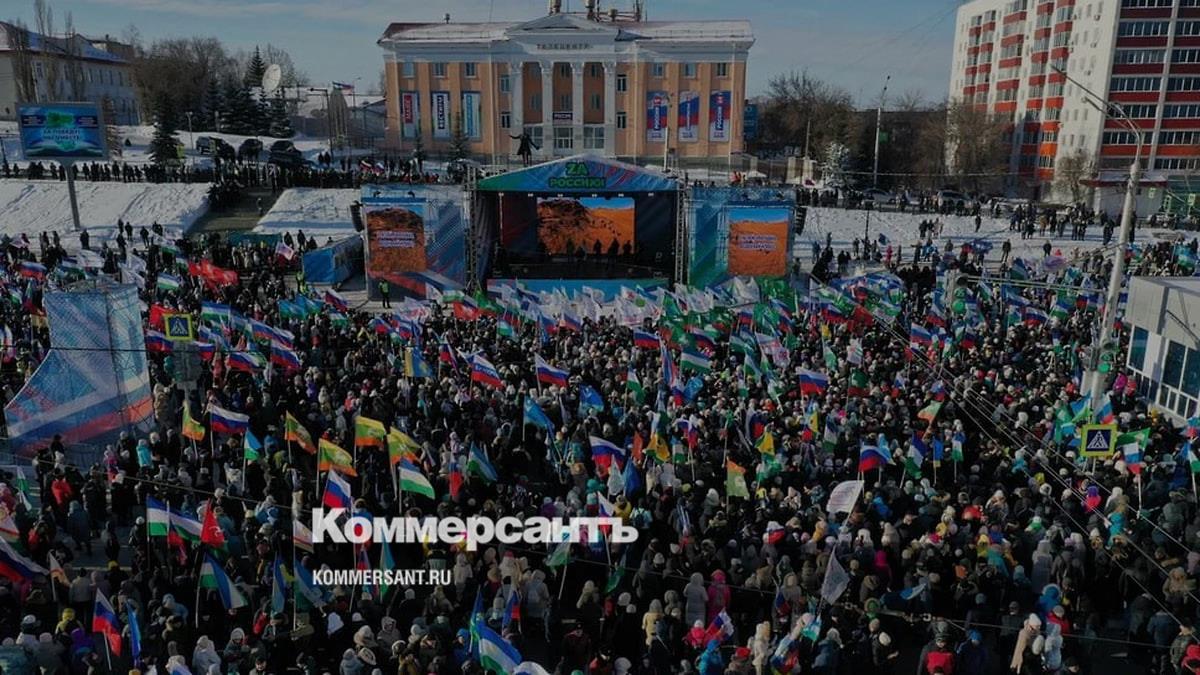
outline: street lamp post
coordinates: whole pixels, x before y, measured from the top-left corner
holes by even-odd
[[[671,102],[670,92],[663,92],[667,111],[665,122],[665,131],[663,157],[663,167],[664,173],[669,170],[668,162],[669,160],[669,146],[670,136]]]
[[[195,149],[194,140],[192,120],[193,120],[193,111],[186,111],[185,113],[188,122],[189,144],[193,150],[192,163],[194,166],[194,153]]]
[[[1133,224],[1136,195],[1141,175],[1140,160],[1143,144],[1142,131],[1119,105],[1102,98],[1068,75],[1060,68],[1054,66],[1053,70],[1078,87],[1089,97],[1089,102],[1107,118],[1116,119],[1130,130],[1135,140],[1135,155],[1129,169],[1129,176],[1122,210],[1120,231],[1112,263],[1107,294],[1098,339],[1089,364],[1091,406],[1098,406],[1105,379],[1104,374],[1099,371],[1099,360],[1112,343],[1112,329],[1116,319],[1117,306],[1124,277],[1126,252],[1129,246]]]
[[[872,188],[878,188],[879,157],[881,134],[881,129],[882,109],[888,85],[890,81],[890,74],[885,79],[885,81],[878,104],[874,142],[873,177]]]
[[[329,88],[323,88],[309,87],[309,91],[320,93],[324,96],[327,133],[328,150],[331,158],[333,149],[332,142],[333,137],[332,120],[330,115],[329,102],[329,97],[330,93]]]

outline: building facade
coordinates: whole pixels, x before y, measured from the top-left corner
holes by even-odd
[[[522,133],[529,133],[540,159],[592,151],[610,157],[661,162],[665,152],[673,163],[725,158],[741,152],[746,78],[746,61],[753,39],[748,21],[645,21],[640,13],[603,12],[590,0],[585,14],[561,13],[553,0],[549,15],[523,23],[473,23],[391,24],[378,42],[385,52],[387,122],[385,133],[388,148],[411,152],[419,135],[426,153],[446,154],[457,129],[461,128],[472,155],[493,162],[515,157]]]
[[[1126,370],[1137,386],[1138,395],[1180,423],[1195,416],[1200,406],[1200,279],[1192,277],[1134,277],[1130,281],[1124,320],[1131,325],[1131,339],[1125,361]]]
[[[972,0],[959,7],[950,84],[950,97],[1010,119],[1007,138],[1011,145],[1010,173],[1016,180],[1009,186],[1025,196],[1045,197],[1063,160],[1079,154],[1096,171],[1125,169],[1133,162],[1139,137],[1119,121],[1105,118],[1081,87],[1067,81],[1059,69],[1102,99],[1119,104],[1140,130],[1142,167],[1171,179],[1200,169],[1200,0]]]
[[[108,99],[113,123],[123,125],[140,125],[139,99],[132,70],[132,47],[108,38],[92,39],[79,35],[47,38],[35,32],[0,21],[0,119],[16,120],[17,102],[86,101],[101,105]]]

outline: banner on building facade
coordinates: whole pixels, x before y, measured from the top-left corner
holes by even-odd
[[[444,139],[449,138],[451,134],[450,113],[450,96],[449,92],[439,91],[431,92],[433,131],[433,138]]]
[[[481,113],[482,109],[482,103],[481,92],[462,92],[462,118],[463,132],[466,137],[472,139],[481,139],[482,135]]]
[[[650,142],[662,142],[666,140],[668,120],[669,113],[666,93],[661,91],[649,91],[647,95],[647,107],[646,140]]]
[[[698,92],[692,91],[685,91],[680,93],[677,124],[678,128],[678,139],[682,142],[694,142],[698,140],[699,133],[700,103],[700,96]]]
[[[709,129],[709,141],[728,141],[730,137],[730,91],[724,90],[722,91],[715,91],[710,94]]]
[[[401,107],[400,111],[402,135],[405,138],[415,138],[419,132],[419,92],[402,92],[400,101]]]

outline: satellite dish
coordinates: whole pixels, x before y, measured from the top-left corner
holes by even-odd
[[[262,79],[262,88],[264,92],[269,95],[275,94],[281,83],[282,73],[281,67],[277,64],[270,64],[265,70]]]

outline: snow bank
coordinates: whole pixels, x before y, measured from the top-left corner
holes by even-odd
[[[356,189],[293,188],[284,191],[274,205],[259,221],[254,231],[261,233],[281,233],[288,231],[304,230],[306,234],[322,234],[328,236],[337,233],[350,234],[354,232],[349,206],[360,198],[360,191]]]
[[[76,187],[81,223],[85,228],[104,230],[112,228],[119,218],[136,226],[149,226],[156,221],[164,226],[188,231],[207,210],[207,184],[161,184],[76,181]],[[43,231],[70,232],[73,227],[66,182],[10,180],[0,180],[0,234],[17,235],[27,232],[31,239]]]

